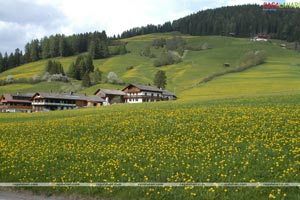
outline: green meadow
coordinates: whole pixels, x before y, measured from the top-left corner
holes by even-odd
[[[184,36],[189,46],[209,45],[210,49],[199,51],[187,50],[181,63],[157,68],[153,64],[154,59],[140,56],[140,52],[155,39],[173,37],[171,33],[138,36],[124,40],[130,53],[105,59],[94,60],[94,65],[102,71],[105,78],[111,70],[127,83],[147,84],[152,82],[155,73],[159,70],[167,71],[167,89],[176,92],[178,100],[170,102],[147,103],[130,105],[124,104],[104,107],[42,113],[20,114],[0,114],[0,174],[1,182],[80,182],[84,183],[95,182],[184,182],[188,183],[199,182],[240,182],[247,183],[270,182],[283,183],[300,182],[300,164],[299,160],[300,150],[300,54],[294,51],[280,48],[280,41],[269,43],[255,43],[245,39],[216,36]],[[63,187],[25,188],[31,191],[46,194],[50,196],[54,194],[71,195],[104,199],[205,199],[209,200],[226,199],[281,199],[288,200],[300,199],[299,187],[190,187]],[[35,84],[12,84],[0,87],[0,93],[48,91],[73,91],[92,94],[100,87],[120,89],[125,86],[102,83],[88,88],[81,88],[80,82],[73,80],[69,83],[51,82],[43,82]],[[237,67],[245,53],[263,49],[268,55],[265,63],[241,72],[223,75],[203,84],[198,84],[202,79],[212,74]],[[43,60],[18,67],[0,74],[0,79],[5,79],[9,74],[16,78],[27,78],[42,74],[46,61]],[[55,58],[60,61],[67,72],[69,64],[77,57]],[[158,57],[162,50],[150,48]],[[223,63],[230,63],[230,67],[224,67]]]
[[[167,77],[167,89],[174,92],[182,99],[188,99],[193,97],[206,99],[211,97],[215,98],[239,95],[266,94],[280,92],[298,92],[300,88],[299,80],[300,72],[300,54],[294,51],[280,48],[280,41],[275,41],[272,43],[260,42],[252,42],[248,39],[234,38],[218,36],[182,36],[187,42],[187,46],[196,47],[204,44],[209,45],[210,49],[199,51],[187,50],[181,63],[160,67],[154,67],[153,63],[156,58],[149,58],[140,56],[140,52],[155,39],[164,38],[172,38],[172,33],[166,34],[151,34],[125,39],[129,53],[105,59],[94,60],[94,66],[100,69],[103,73],[103,79],[106,78],[109,72],[114,72],[127,83],[153,84],[153,79],[154,75],[158,70],[162,70],[166,71]],[[91,94],[101,87],[120,89],[125,86],[107,84],[103,82],[90,88],[81,88],[79,82],[74,80],[69,83],[59,83],[55,82],[49,83],[44,82],[36,84],[13,84],[0,87],[0,93],[9,92],[20,92],[53,91],[63,92],[72,90],[78,92]],[[199,85],[199,82],[204,78],[215,73],[238,67],[242,57],[248,51],[264,50],[267,54],[267,58],[266,63],[236,74],[229,74],[219,77],[208,83]],[[30,78],[36,75],[42,75],[46,60],[42,60],[24,65],[0,74],[0,79],[5,79],[10,74],[14,79],[23,78]],[[75,56],[66,58],[57,58],[62,64],[66,72],[70,64],[77,58]],[[151,48],[151,50],[158,58],[161,53],[162,49]],[[224,68],[223,63],[230,63],[230,67]]]
[[[260,182],[281,183],[299,182],[300,170],[299,155],[300,151],[299,128],[300,114],[299,94],[255,96],[248,97],[207,100],[197,100],[170,102],[147,103],[131,105],[119,105],[95,108],[64,111],[55,111],[47,113],[17,114],[0,114],[0,148],[1,157],[0,176],[2,182],[10,182],[99,183],[134,183],[138,182],[197,183],[241,183],[256,183]],[[56,194],[98,198],[103,199],[217,199],[300,199],[299,187],[222,187],[217,185],[208,187],[187,186],[183,187],[30,187],[25,189],[50,196]]]

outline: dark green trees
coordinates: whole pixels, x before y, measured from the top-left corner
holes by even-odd
[[[68,76],[69,76],[78,80],[82,80],[85,75],[90,73],[94,71],[93,59],[92,59],[91,55],[87,54],[89,55],[79,55],[76,60],[75,62],[71,63],[70,68],[69,66]]]
[[[91,41],[89,49],[89,52],[93,59],[98,59],[105,58],[109,56],[109,51],[108,46],[106,41],[101,41],[98,39],[94,39],[96,40]]]
[[[48,36],[50,37],[45,37],[39,40],[37,39],[33,40],[25,45],[25,52],[24,56],[19,49],[16,49],[14,53],[13,52],[6,57],[10,61],[7,60],[8,67],[3,66],[1,69],[3,71],[7,70],[8,68],[12,68],[20,65],[25,63],[32,62],[42,59],[52,58],[57,57],[63,57],[70,56],[78,54],[89,51],[94,59],[105,58],[109,56],[109,51],[108,47],[109,43],[109,40],[106,35],[105,31],[100,32],[95,32],[93,33],[75,34],[71,36],[67,36],[59,34]]]
[[[102,72],[97,68],[94,70],[93,60],[91,55],[89,54],[85,55],[82,55],[78,56],[75,62],[71,63],[70,68],[69,66],[68,76],[74,78],[78,80],[82,80],[82,86],[87,87],[88,87],[92,85],[98,84],[101,79]]]
[[[158,87],[159,88],[160,88],[164,89],[167,83],[166,80],[167,82],[166,78],[167,79],[165,71],[160,70],[155,74],[154,81],[154,85]]]
[[[83,77],[82,80],[82,86],[87,87],[91,86],[91,80],[88,72],[86,72]]]
[[[45,71],[46,72],[48,72],[50,74],[60,74],[65,75],[64,69],[63,68],[60,62],[56,61],[49,60],[46,64]]]
[[[3,57],[0,51],[0,74],[3,70],[4,71],[3,61]]]

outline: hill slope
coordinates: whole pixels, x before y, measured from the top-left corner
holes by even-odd
[[[183,59],[183,62],[158,68],[153,65],[154,59],[140,56],[140,52],[155,39],[172,37],[173,33],[168,33],[164,34],[155,34],[143,35],[122,40],[127,42],[127,48],[130,53],[105,59],[94,60],[94,65],[102,71],[105,78],[109,72],[113,71],[122,79],[127,83],[131,82],[144,84],[153,83],[153,78],[156,71],[161,70],[166,71],[167,77],[167,89],[174,91],[181,99],[192,98],[215,98],[239,95],[246,95],[261,94],[279,92],[300,92],[300,58],[298,53],[293,51],[280,48],[279,43],[263,43],[251,42],[247,39],[242,39],[218,36],[190,36],[186,35],[182,36],[187,42],[188,46],[196,47],[205,44],[211,47],[211,49],[200,51],[187,50]],[[105,84],[99,84],[90,88],[80,88],[80,84],[77,80],[70,83],[62,83],[54,82],[48,83],[44,82],[36,84],[13,84],[4,86],[0,86],[0,93],[12,92],[59,91],[64,91],[77,90],[77,92],[85,92],[91,94],[99,87],[116,88],[120,89],[124,86],[117,85]],[[244,54],[256,50],[263,50],[267,52],[268,56],[266,63],[240,73],[225,75],[205,84],[197,85],[202,79],[214,73],[223,71],[227,69],[222,65],[225,63],[231,63],[230,68],[235,68]],[[12,75],[15,79],[20,78],[29,78],[35,75],[41,75],[45,66],[46,60],[31,63],[12,69],[0,74],[0,80],[5,79],[8,75]],[[69,57],[67,58],[57,58],[63,65],[66,72],[69,65],[77,57]],[[151,51],[158,56],[164,50],[151,48]]]

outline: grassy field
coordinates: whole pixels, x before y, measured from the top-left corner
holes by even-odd
[[[140,56],[140,52],[155,39],[160,38],[168,38],[172,37],[172,33],[166,34],[152,34],[134,37],[125,40],[128,49],[130,53],[105,59],[94,60],[94,65],[102,71],[104,79],[111,70],[127,83],[152,84],[154,75],[158,70],[162,70],[166,71],[167,77],[167,89],[171,91],[175,91],[180,98],[202,98],[207,99],[207,96],[221,97],[233,96],[237,94],[270,93],[286,91],[300,91],[299,79],[296,78],[300,76],[300,58],[299,53],[293,51],[280,48],[278,41],[271,43],[255,43],[245,39],[216,36],[183,36],[188,43],[188,46],[197,46],[206,44],[212,48],[204,51],[194,51],[188,50],[182,62],[177,64],[162,67],[158,68],[153,66],[153,59]],[[104,83],[88,88],[82,88],[72,81],[72,84],[58,83],[47,83],[15,85],[0,86],[0,93],[9,92],[24,92],[48,91],[47,84],[51,90],[60,92],[73,90],[78,92],[91,94],[101,87],[120,89],[125,86],[109,85]],[[231,63],[229,69],[237,67],[242,56],[248,51],[263,50],[267,52],[268,58],[265,64],[238,74],[232,74],[220,77],[213,81],[204,85],[197,85],[202,79],[212,74],[226,70],[223,66],[224,63]],[[22,78],[30,78],[35,75],[39,75],[43,73],[46,60],[44,60],[25,65],[5,72],[0,74],[0,79],[5,79],[8,75],[12,75],[15,79]],[[70,64],[76,58],[76,56],[65,58],[57,58],[63,65],[66,72]],[[151,48],[151,49],[158,57],[162,50]]]
[[[100,69],[105,77],[111,70],[127,83],[137,83],[146,84],[151,83],[156,70],[165,70],[168,78],[168,90],[175,91],[179,98],[176,102],[164,102],[129,105],[117,105],[99,108],[45,113],[19,114],[0,114],[0,182],[247,182],[299,182],[300,126],[300,53],[278,47],[280,43],[255,43],[242,39],[214,36],[196,37],[184,36],[190,46],[206,44],[213,48],[203,51],[193,51],[189,50],[181,63],[157,68],[153,66],[153,59],[139,56],[140,51],[154,39],[171,37],[173,34],[150,34],[126,39],[128,54],[94,61],[94,65]],[[299,188],[269,187],[248,188],[238,187],[167,187],[119,188],[115,187],[97,188],[29,188],[35,192],[74,194],[121,199],[208,199],[300,199]],[[46,82],[35,84],[13,84],[0,87],[0,93],[50,91],[70,91],[75,88],[81,93],[93,94],[99,87],[120,89],[124,87],[104,83],[88,88],[80,88],[80,82],[74,80],[70,83]],[[230,63],[232,68],[238,66],[241,58],[247,51],[264,50],[268,55],[266,63],[238,73],[224,75],[204,84],[198,84],[202,79],[214,73],[224,71],[223,63]],[[0,74],[0,79],[5,79],[9,74],[16,78],[28,78],[43,72],[45,61],[37,61]],[[65,72],[75,57],[56,58],[63,63]],[[162,50],[151,49],[158,55]]]
[[[138,105],[120,105],[98,108],[46,113],[20,114],[0,114],[0,145],[1,161],[0,172],[1,182],[299,182],[300,178],[299,148],[300,144],[300,114],[299,95],[278,95],[272,96],[203,101],[147,103]],[[86,196],[109,197],[124,199],[185,199],[300,199],[299,188],[261,187],[256,188],[224,187],[186,187],[176,188],[172,187],[158,188],[153,187],[133,188],[108,187],[104,188],[61,188],[32,188],[33,191],[43,191],[50,195],[54,193],[78,194]]]

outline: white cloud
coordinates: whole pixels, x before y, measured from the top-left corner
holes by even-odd
[[[26,43],[31,41],[33,39],[38,38],[58,32],[61,28],[59,27],[64,27],[63,15],[55,6],[39,4],[28,0],[15,0],[13,1],[6,1],[1,3],[0,12],[0,52],[13,52],[17,48],[23,49]],[[11,12],[12,9],[15,12]]]
[[[300,2],[300,0],[287,0],[284,2]]]
[[[229,5],[233,5],[249,3],[257,3],[262,5],[263,0],[175,0],[83,0],[85,1],[75,0],[11,0],[1,3],[0,12],[0,18],[7,28],[0,26],[0,52],[11,51],[18,47],[23,48],[25,43],[35,38],[40,38],[44,36],[58,33],[69,35],[75,33],[79,33],[105,30],[108,35],[119,34],[128,29],[149,24],[161,24],[167,21],[171,21],[177,19],[206,8],[212,8]],[[19,32],[11,34],[12,30]],[[1,36],[8,39],[4,41]],[[17,12],[8,12],[14,10]],[[17,40],[14,35],[18,36]]]
[[[19,48],[21,49],[25,46],[20,46],[18,45],[23,44],[25,45],[25,43],[30,41],[31,39],[43,36],[46,32],[40,27],[33,25],[27,24],[21,25],[17,23],[0,21],[0,29],[1,47],[1,51],[2,53],[7,52],[9,53],[14,51],[14,49]],[[33,33],[32,29],[36,31]]]
[[[86,0],[83,5],[82,1],[65,0],[61,5],[61,10],[71,23],[69,24],[69,28],[77,32],[100,30],[106,30],[109,35],[121,33],[123,31],[130,28],[150,24],[158,24],[184,16],[192,12],[193,11],[182,6],[180,2],[185,2],[181,0],[175,3],[173,0],[133,0],[129,1],[123,0],[114,0],[104,1]]]
[[[253,4],[264,5],[262,4],[267,1],[263,0],[228,0],[226,4],[229,6],[238,5],[249,4]]]

